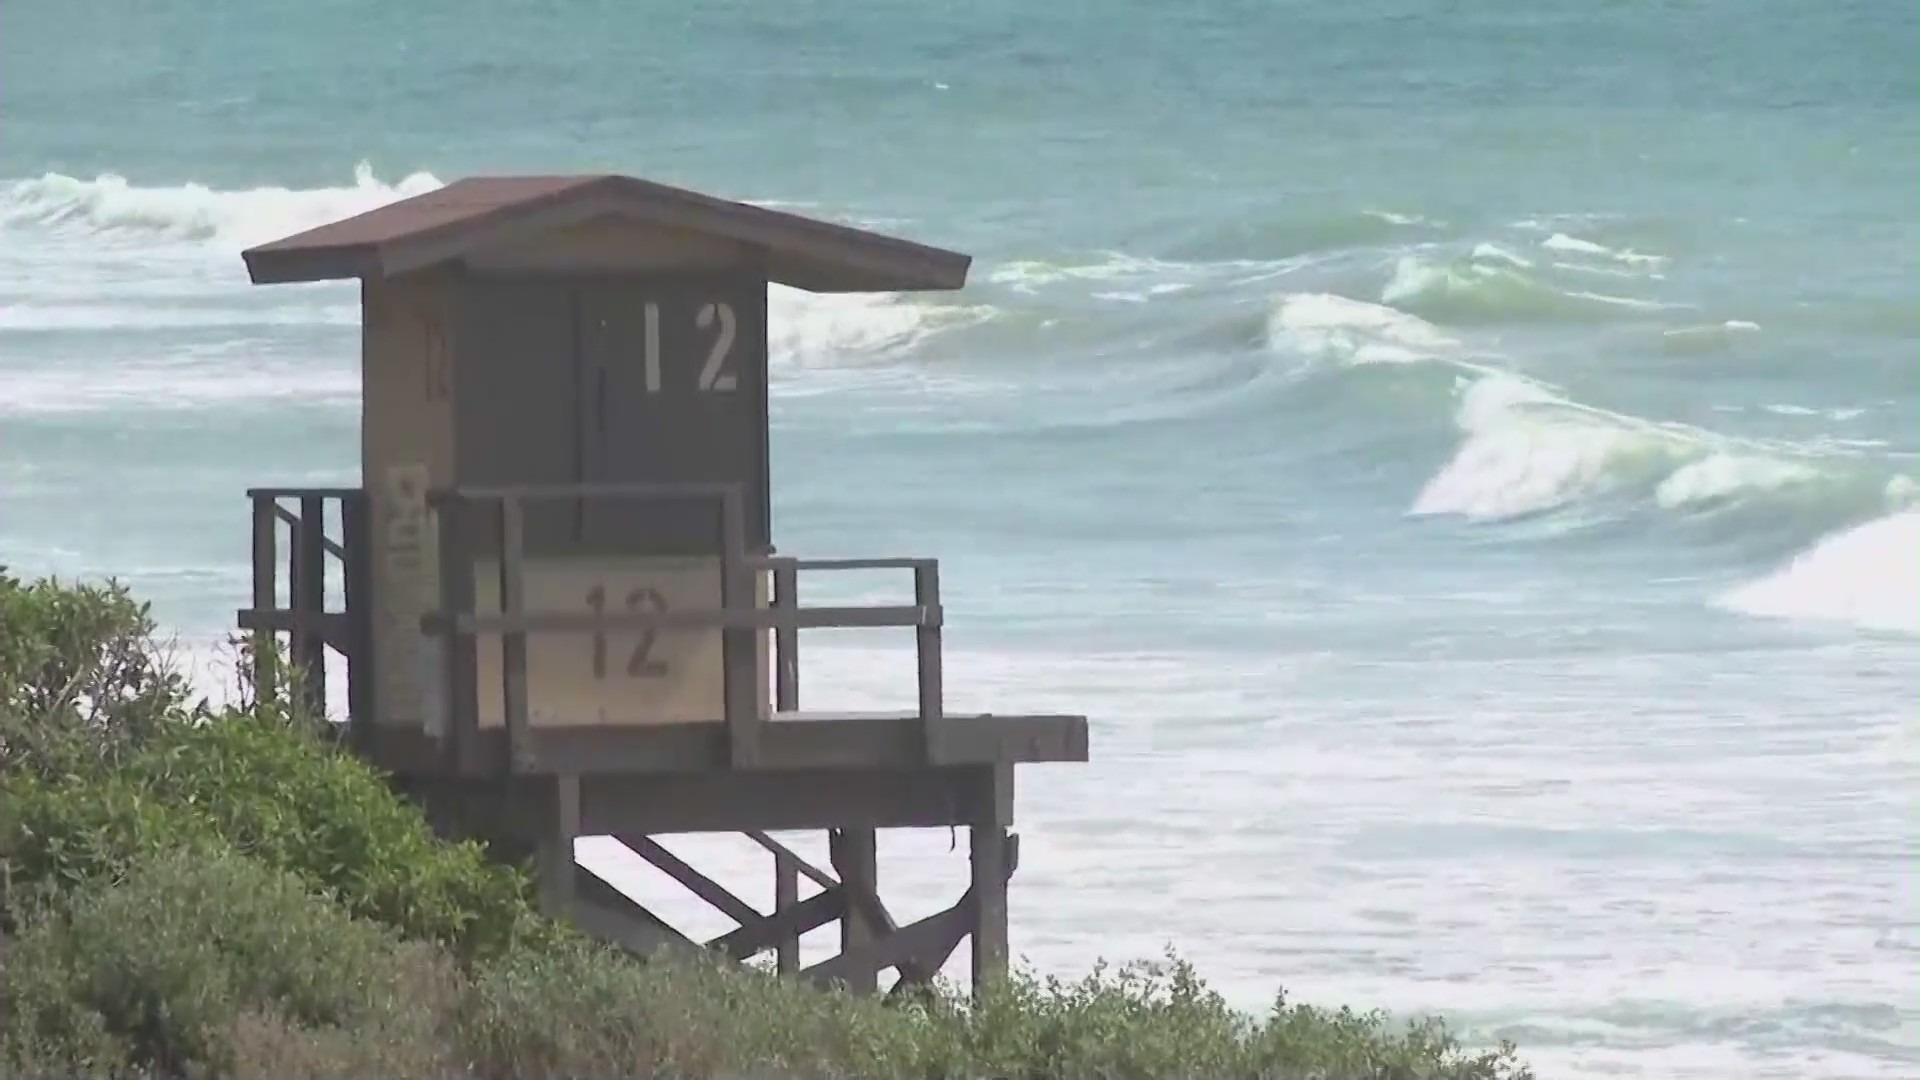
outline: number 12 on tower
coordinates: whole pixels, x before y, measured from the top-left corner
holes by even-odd
[[[738,380],[728,363],[736,338],[736,316],[732,306],[724,302],[701,304],[694,318],[695,328],[712,335],[696,381],[697,391],[727,393],[737,390]],[[658,302],[647,302],[643,308],[643,358],[645,391],[649,394],[661,393],[662,386],[661,311]]]

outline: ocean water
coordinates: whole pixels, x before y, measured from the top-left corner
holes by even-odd
[[[1094,762],[1026,770],[1017,810],[1026,853],[1014,892],[1014,949],[1044,972],[1179,949],[1236,1000],[1258,1009],[1283,985],[1292,999],[1447,1014],[1473,1039],[1516,1038],[1546,1077],[1909,1078],[1920,1063],[1920,499],[1920,14],[1894,0],[1684,0],[1458,5],[1399,0],[1062,4],[503,2],[9,3],[0,19],[0,561],[18,572],[121,576],[148,597],[208,679],[246,587],[246,485],[357,482],[357,314],[353,286],[248,287],[240,248],[481,171],[619,170],[875,226],[976,254],[968,289],[929,297],[773,297],[775,538],[804,555],[938,554],[947,572],[951,707],[1089,713]],[[868,631],[807,645],[810,707],[910,704],[910,641]],[[889,838],[882,865],[907,916],[943,907],[964,885],[946,832]],[[766,864],[714,838],[673,845],[767,897]],[[675,899],[659,883],[589,844],[582,855],[643,894]],[[667,910],[694,931],[726,925],[680,899]]]

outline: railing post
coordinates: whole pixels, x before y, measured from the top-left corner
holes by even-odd
[[[798,626],[787,624],[775,628],[776,669],[775,674],[775,713],[797,711],[799,707]],[[776,611],[789,615],[798,610],[799,602],[797,587],[798,570],[796,560],[782,559],[775,563],[773,573],[773,606]]]
[[[503,711],[510,768],[517,772],[530,772],[536,767],[536,756],[529,729],[527,671],[527,632],[521,620],[525,612],[524,579],[524,513],[519,497],[510,495],[499,499],[499,582],[500,610],[507,623],[501,637]]]
[[[294,542],[290,551],[293,565],[293,594],[291,598],[296,624],[293,652],[299,673],[298,693],[301,707],[317,720],[326,718],[326,657],[327,643],[323,620],[326,610],[326,541],[324,499],[317,495],[302,495]]]
[[[348,627],[348,641],[342,644],[346,658],[348,691],[347,716],[349,744],[363,753],[369,750],[373,727],[375,686],[372,607],[373,589],[373,565],[368,493],[364,490],[342,496],[343,593]]]
[[[257,615],[263,616],[277,607],[277,532],[276,499],[270,495],[255,495],[252,499],[252,607]],[[252,675],[255,698],[262,703],[270,702],[277,693],[277,635],[271,630],[257,630],[252,637]]]
[[[944,759],[944,748],[941,741],[944,724],[944,703],[942,657],[941,602],[937,563],[928,558],[914,564],[915,605],[922,610],[922,620],[916,628],[916,656],[919,716],[922,727],[926,762],[939,765]]]
[[[753,629],[729,624],[722,627],[723,707],[730,750],[730,763],[735,769],[751,768],[757,763],[760,722],[757,700],[766,692],[759,670]],[[720,557],[721,608],[727,612],[753,608],[756,598],[751,576],[753,571],[746,558],[743,505],[738,486],[726,488],[721,497],[722,543]]]

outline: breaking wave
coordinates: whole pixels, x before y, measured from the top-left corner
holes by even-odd
[[[1906,509],[1828,535],[1769,574],[1723,594],[1715,602],[1724,609],[1758,617],[1845,624],[1875,630],[1920,636],[1920,510]]]
[[[1689,425],[1657,422],[1581,403],[1422,317],[1395,307],[1328,293],[1289,293],[1272,300],[1267,323],[1267,345],[1296,370],[1334,374],[1382,365],[1419,366],[1440,377],[1423,380],[1433,418],[1452,426],[1454,447],[1420,485],[1407,510],[1418,517],[1457,517],[1486,524],[1559,513],[1576,523],[1637,511],[1686,517],[1706,516],[1758,504],[1772,507],[1797,530],[1823,518],[1830,522],[1879,504],[1888,477],[1869,461],[1825,447],[1734,438]],[[1368,403],[1357,399],[1347,404],[1362,410]]]
[[[1440,323],[1467,324],[1514,322],[1603,322],[1671,310],[1671,305],[1632,296],[1581,289],[1560,289],[1533,270],[1531,261],[1498,246],[1482,244],[1464,258],[1438,262],[1418,255],[1400,256],[1380,297],[1385,303]]]

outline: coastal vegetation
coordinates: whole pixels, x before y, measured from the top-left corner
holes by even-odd
[[[22,580],[0,571],[0,1077],[272,1077],[290,1080],[360,1077],[963,1078],[1517,1080],[1530,1075],[1511,1047],[1463,1048],[1438,1021],[1411,1022],[1277,999],[1263,1016],[1235,1011],[1180,960],[1106,968],[1072,981],[1020,973],[973,1003],[952,987],[903,1005],[819,990],[754,969],[684,961],[640,963],[540,916],[526,869],[492,862],[478,845],[445,841],[369,767],[336,746],[326,726],[244,691],[230,705],[208,702],[171,665],[146,608],[118,586]]]

